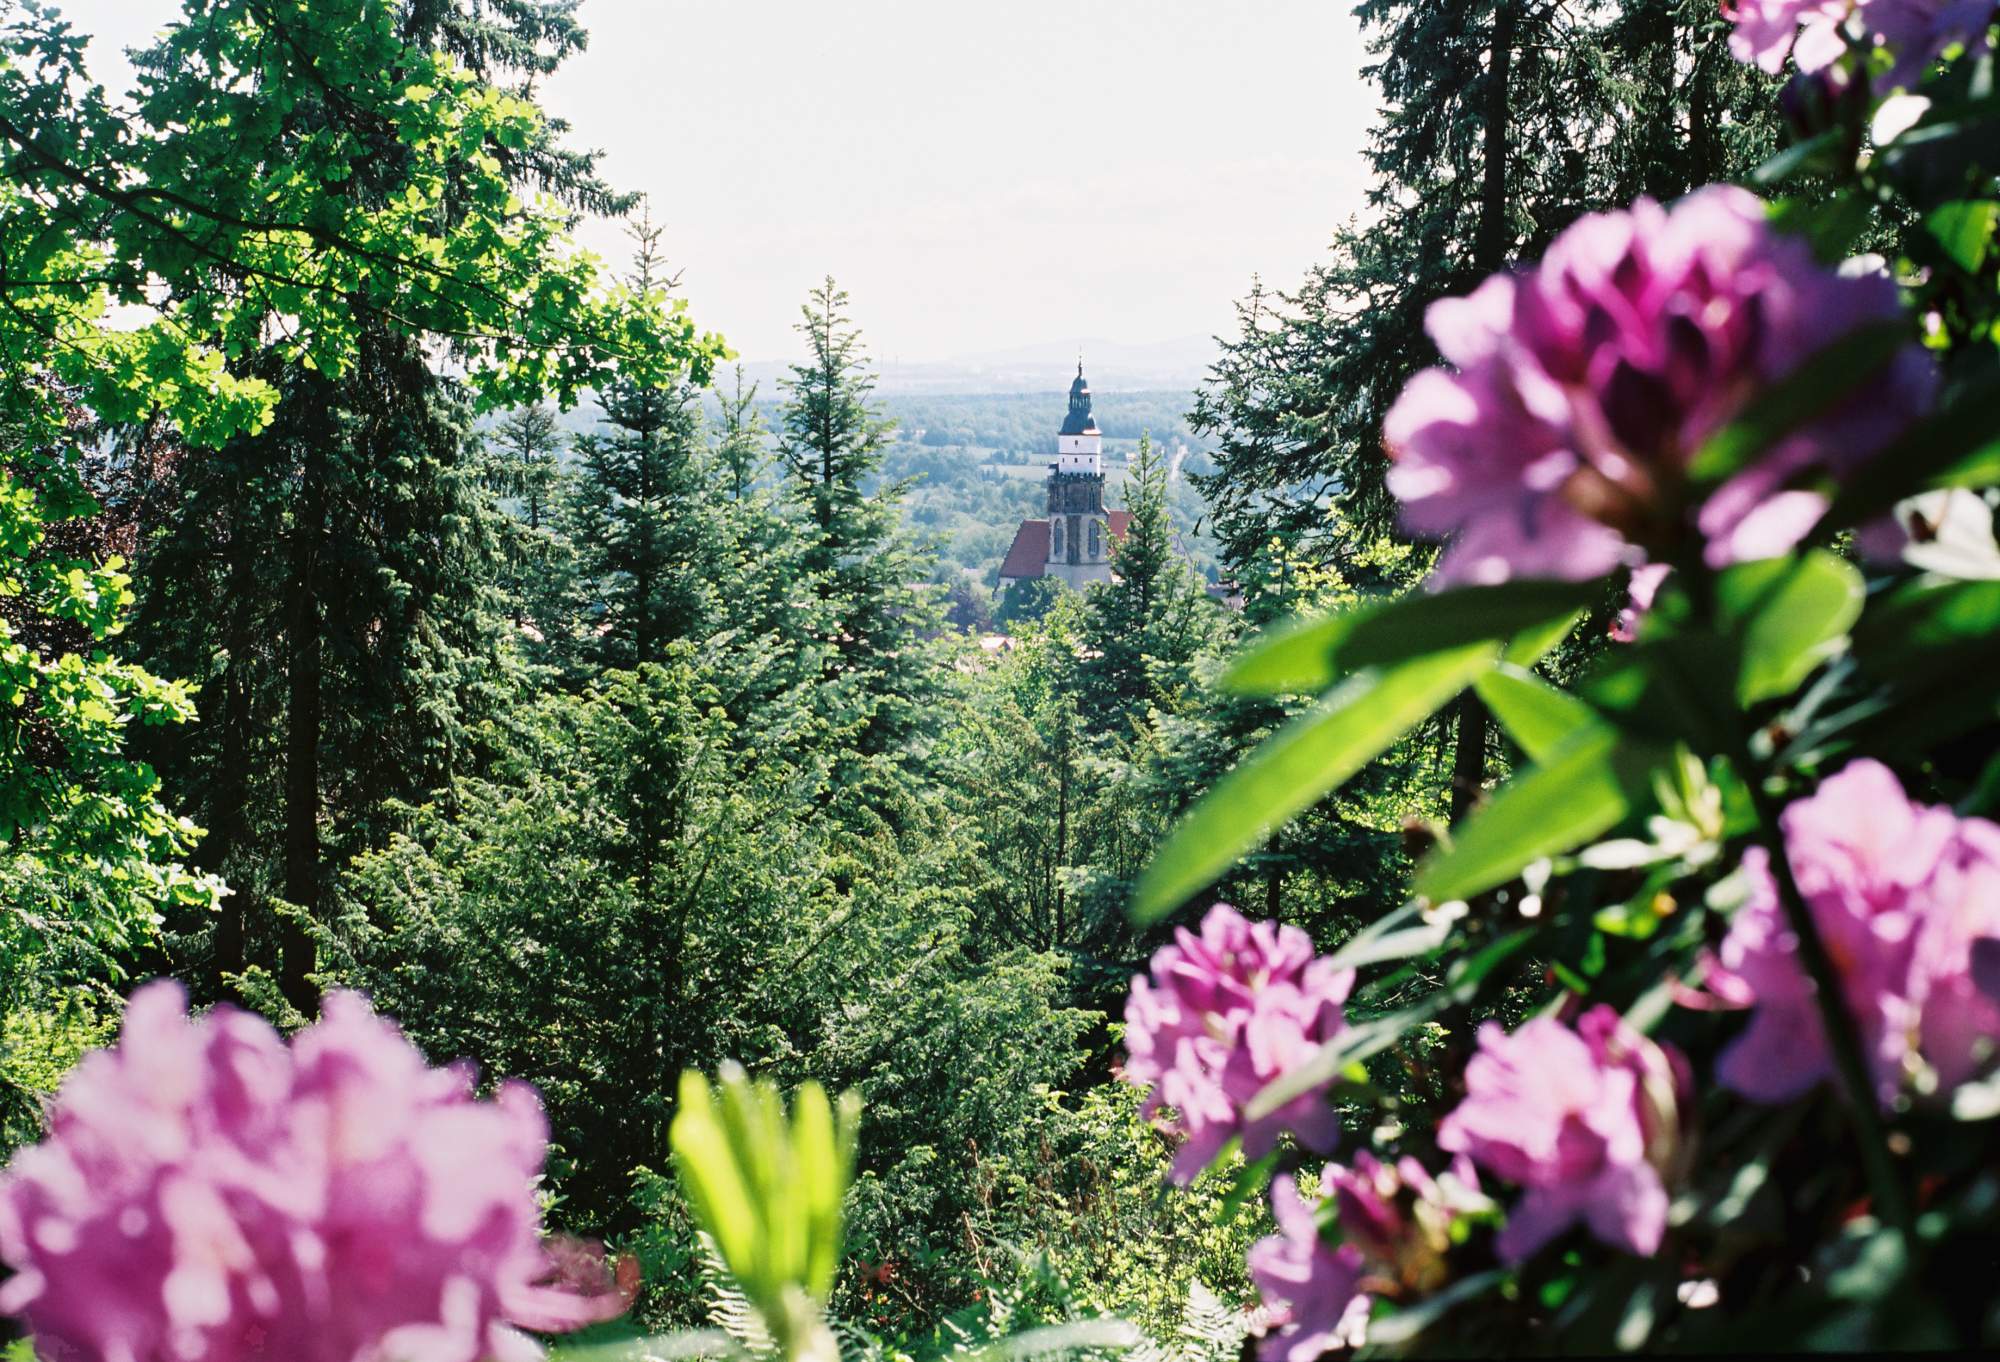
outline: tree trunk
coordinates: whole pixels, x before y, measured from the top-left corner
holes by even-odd
[[[315,581],[324,528],[325,508],[318,453],[309,448],[291,552],[287,607],[288,631],[287,750],[285,776],[285,898],[312,920],[319,912],[320,743],[322,723],[322,636]],[[318,988],[311,978],[317,967],[316,941],[307,923],[287,921],[282,936],[280,987],[287,1000],[309,1017],[317,1013]]]
[[[222,678],[223,708],[221,719],[221,782],[213,802],[209,834],[201,845],[203,867],[220,874],[229,855],[246,839],[248,821],[252,627],[251,601],[256,585],[251,533],[240,516],[232,527],[232,559],[228,590],[232,604],[226,644],[229,659]],[[245,966],[245,888],[239,887],[222,899],[213,939],[214,994],[220,998],[228,990],[225,976],[241,973]]]
[[[1515,0],[1502,0],[1495,10],[1485,93],[1484,174],[1474,264],[1481,277],[1505,266],[1508,246],[1506,217],[1509,144],[1509,90],[1516,23]],[[1483,787],[1490,725],[1486,707],[1474,692],[1468,691],[1458,699],[1456,714],[1456,745],[1451,791],[1451,819],[1456,824],[1469,812]]]

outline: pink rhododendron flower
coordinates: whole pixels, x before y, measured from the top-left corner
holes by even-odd
[[[1629,579],[1627,602],[1614,621],[1609,635],[1616,641],[1629,643],[1636,640],[1639,622],[1652,607],[1660,589],[1671,570],[1666,564],[1649,564],[1634,569]]]
[[[1264,1362],[1310,1362],[1328,1350],[1359,1345],[1362,1340],[1371,1301],[1358,1289],[1364,1259],[1353,1245],[1330,1245],[1320,1236],[1315,1210],[1306,1204],[1289,1174],[1274,1178],[1271,1191],[1273,1211],[1280,1233],[1252,1244],[1247,1256],[1248,1271],[1276,1328],[1260,1344],[1259,1353]]]
[[[1480,1028],[1478,1051],[1466,1068],[1466,1098],[1439,1126],[1438,1144],[1525,1188],[1495,1246],[1503,1260],[1520,1262],[1580,1219],[1604,1243],[1644,1256],[1658,1250],[1668,1205],[1667,1180],[1678,1175],[1687,1150],[1682,1117],[1690,1087],[1684,1060],[1625,1025],[1613,1009],[1601,1005],[1584,1014],[1573,1030],[1549,1016],[1532,1019],[1510,1034],[1490,1020]]]
[[[1918,83],[1926,69],[1952,45],[1963,43],[1969,52],[1985,51],[1996,8],[1994,0],[1860,0],[1856,7],[1857,21],[1869,40],[1887,49],[1894,58],[1894,66],[1883,84],[1885,88],[1910,87]]]
[[[1981,983],[1982,961],[2000,946],[2000,825],[1909,801],[1893,773],[1875,761],[1861,760],[1823,782],[1813,796],[1790,804],[1780,820],[1792,871],[1844,989],[1883,1103],[1892,1100],[1919,1055],[1947,1089],[1974,1075],[2000,1038],[2000,999]],[[1799,962],[1766,854],[1754,847],[1743,857],[1752,897],[1736,914],[1707,977],[1717,996],[1755,1008],[1746,1030],[1722,1053],[1717,1070],[1721,1082],[1754,1101],[1781,1102],[1802,1094],[1835,1072],[1810,980]]]
[[[1849,20],[1859,46],[1885,48],[1895,61],[1883,88],[1914,86],[1928,66],[1954,44],[1962,43],[1972,52],[1984,51],[1995,14],[1994,0],[1724,0],[1724,15],[1735,24],[1729,42],[1733,56],[1775,75],[1790,55],[1801,73],[1819,73],[1838,59],[1848,46],[1842,30]]]
[[[1796,544],[1823,510],[1823,498],[1791,483],[1808,472],[1840,473],[1876,453],[1930,399],[1934,369],[1915,344],[1833,413],[1785,438],[1695,506],[1687,493],[1687,466],[1703,441],[1822,348],[1860,327],[1900,316],[1896,287],[1884,273],[1845,277],[1819,265],[1804,242],[1771,230],[1759,199],[1738,188],[1713,185],[1666,208],[1642,198],[1629,211],[1586,216],[1558,237],[1538,266],[1488,279],[1468,297],[1442,300],[1427,313],[1426,327],[1449,365],[1416,374],[1384,420],[1384,437],[1393,459],[1388,482],[1412,531],[1449,540],[1437,574],[1440,585],[1537,577],[1585,580],[1650,557],[1664,562],[1695,534],[1713,565],[1776,555]]]
[[[1421,1295],[1439,1288],[1449,1275],[1444,1256],[1450,1247],[1452,1225],[1464,1215],[1491,1209],[1492,1204],[1481,1192],[1472,1163],[1461,1153],[1441,1178],[1435,1178],[1414,1158],[1405,1156],[1387,1165],[1365,1150],[1357,1152],[1350,1167],[1328,1163],[1320,1179],[1333,1198],[1343,1241],[1360,1251],[1367,1271],[1363,1286],[1395,1295]]]
[[[490,1101],[475,1101],[467,1069],[435,1069],[357,994],[329,995],[322,1020],[286,1044],[264,1020],[226,1007],[190,1021],[180,986],[160,981],[131,996],[117,1047],[87,1055],[54,1100],[47,1139],[18,1153],[0,1181],[0,1255],[17,1273],[0,1292],[0,1308],[24,1317],[43,1357],[104,1362],[226,1362],[264,1357],[297,1362],[479,1362],[539,1357],[539,1349],[513,1326],[558,1331],[614,1315],[624,1307],[597,1255],[553,1251],[540,1240],[534,1185],[546,1152],[546,1123],[532,1089],[505,1083]]]
[[[1801,72],[1815,72],[1835,61],[1846,48],[1839,28],[1851,6],[1851,0],[1723,0],[1723,14],[1735,25],[1728,41],[1732,55],[1773,75],[1780,71],[1788,55],[1794,56]]]
[[[1249,923],[1228,905],[1217,904],[1205,915],[1198,935],[1180,927],[1175,942],[1154,954],[1148,977],[1135,975],[1127,1007],[1128,1081],[1153,1087],[1146,1109],[1172,1106],[1187,1137],[1174,1162],[1172,1176],[1185,1184],[1213,1160],[1232,1136],[1241,1136],[1245,1153],[1253,1159],[1271,1151],[1281,1130],[1288,1130],[1309,1147],[1326,1153],[1337,1139],[1339,1122],[1319,1091],[1304,1094],[1263,1119],[1245,1122],[1242,1109],[1269,1083],[1305,1060],[1345,1025],[1342,1008],[1355,976],[1315,957],[1310,937],[1300,929],[1271,922]]]

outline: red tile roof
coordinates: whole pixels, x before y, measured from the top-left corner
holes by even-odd
[[[1018,578],[1038,578],[1043,576],[1048,555],[1050,532],[1049,521],[1043,520],[1023,520],[1002,563],[999,576],[1004,580]]]
[[[1050,539],[1050,521],[1040,519],[1022,521],[1000,568],[999,576],[1002,581],[1039,578],[1045,575]],[[1128,530],[1132,513],[1123,509],[1107,511],[1107,528],[1111,542],[1114,546],[1123,539]]]

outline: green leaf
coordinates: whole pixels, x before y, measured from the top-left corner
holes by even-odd
[[[1284,1073],[1260,1090],[1243,1109],[1247,1121],[1261,1120],[1297,1098],[1339,1079],[1348,1066],[1388,1049],[1413,1028],[1435,1016],[1451,1003],[1451,993],[1442,989],[1410,1007],[1346,1027],[1298,1065]]]
[[[1511,638],[1503,653],[1503,660],[1517,667],[1531,668],[1564,640],[1584,616],[1586,612],[1580,608],[1566,616],[1552,618],[1544,624],[1525,628]]]
[[[1942,583],[1918,579],[1878,596],[1854,631],[1854,660],[1870,676],[1895,682],[1905,688],[1936,683],[1957,686],[1968,675],[1978,675],[2000,652],[2000,582],[1984,581]]]
[[[1815,541],[1883,514],[1906,497],[1931,488],[1949,486],[1984,486],[2000,479],[2000,371],[1990,371],[1960,386],[1948,402],[1845,478],[1812,535]]]
[[[1532,760],[1542,760],[1573,731],[1602,721],[1589,705],[1520,667],[1504,661],[1493,670],[1478,678],[1474,688],[1501,726]]]
[[[1508,1275],[1505,1269],[1494,1268],[1468,1277],[1413,1304],[1381,1318],[1369,1321],[1366,1338],[1370,1347],[1390,1347],[1406,1343],[1414,1339],[1456,1306],[1494,1291]]]
[[[1780,230],[1806,239],[1821,262],[1830,266],[1837,265],[1852,254],[1852,248],[1874,220],[1874,204],[1859,194],[1841,194],[1828,203],[1806,198],[1780,200],[1771,204],[1771,222]]]
[[[681,1332],[653,1337],[585,1345],[560,1345],[549,1352],[550,1362],[681,1362],[695,1358],[731,1358],[744,1356],[742,1348],[722,1330],[707,1329]]]
[[[1474,954],[1456,961],[1448,972],[1446,985],[1406,1008],[1348,1026],[1318,1048],[1312,1055],[1268,1084],[1245,1106],[1245,1120],[1261,1120],[1295,1099],[1342,1078],[1350,1067],[1392,1046],[1413,1029],[1453,1005],[1469,1002],[1500,966],[1517,955],[1540,935],[1537,928],[1523,928],[1492,942]]]
[[[1857,330],[1816,351],[1796,371],[1752,400],[1736,419],[1711,436],[1696,453],[1688,471],[1696,482],[1709,485],[1721,482],[1753,462],[1784,437],[1853,397],[1856,389],[1884,368],[1898,351],[1912,343],[1908,328],[1900,322],[1874,324]]]
[[[1826,550],[1811,550],[1800,556],[1736,565],[1717,576],[1717,605],[1725,618],[1739,625],[1744,654],[1737,680],[1737,697],[1746,704],[1790,693],[1820,664],[1845,647],[1848,632],[1860,615],[1866,587],[1854,566]]]
[[[1650,797],[1650,772],[1670,755],[1665,747],[1634,740],[1600,724],[1573,734],[1545,761],[1505,783],[1492,801],[1468,820],[1449,846],[1433,854],[1417,874],[1415,893],[1433,903],[1464,899],[1507,882],[1533,861],[1572,849],[1613,828]]]
[[[1364,669],[1226,773],[1189,812],[1140,878],[1130,913],[1138,923],[1153,922],[1214,880],[1243,854],[1261,844],[1278,826],[1337,787],[1494,664],[1497,648],[1484,643],[1448,650],[1391,667]]]
[[[1341,945],[1330,958],[1330,969],[1346,969],[1428,954],[1442,946],[1449,935],[1449,923],[1430,924],[1421,921],[1419,904],[1407,904],[1382,917]],[[1407,926],[1414,919],[1419,925]]]
[[[1957,200],[1942,204],[1925,216],[1925,227],[1947,256],[1969,273],[1976,273],[1985,261],[1996,223],[2000,216],[2000,205],[1990,200]]]
[[[1288,625],[1251,647],[1226,673],[1222,684],[1240,694],[1318,694],[1360,667],[1390,665],[1479,642],[1508,640],[1527,631],[1544,652],[1566,634],[1577,613],[1601,592],[1600,583],[1523,580],[1496,585],[1466,587],[1438,593],[1415,592],[1390,600]],[[1561,632],[1542,645],[1548,631],[1558,626]]]
[[[1835,129],[1797,142],[1759,165],[1751,174],[1750,179],[1756,186],[1768,186],[1782,182],[1806,171],[1838,149],[1844,134],[1843,130]]]

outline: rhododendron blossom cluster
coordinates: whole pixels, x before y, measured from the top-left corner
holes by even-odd
[[[1834,412],[1784,437],[1698,504],[1690,500],[1688,466],[1701,445],[1762,393],[1841,336],[1900,316],[1896,286],[1880,271],[1849,277],[1820,266],[1806,243],[1768,227],[1762,202],[1744,190],[1716,185],[1665,208],[1642,198],[1628,211],[1587,216],[1560,235],[1537,266],[1490,278],[1468,297],[1442,300],[1427,312],[1426,327],[1449,365],[1416,374],[1385,418],[1384,438],[1394,461],[1388,477],[1411,531],[1449,540],[1433,584],[1488,583],[1523,577],[1586,580],[1646,559],[1670,561],[1694,538],[1711,566],[1770,556],[1796,545],[1825,507],[1821,495],[1793,483],[1808,473],[1840,475],[1881,449],[1929,401],[1932,366],[1914,344]]]
[[[1316,957],[1309,936],[1298,928],[1267,922],[1251,924],[1228,905],[1214,905],[1195,934],[1183,928],[1151,960],[1150,977],[1135,976],[1127,1007],[1127,1080],[1152,1087],[1146,1108],[1172,1107],[1187,1137],[1172,1166],[1177,1181],[1189,1182],[1236,1136],[1253,1159],[1271,1151],[1280,1131],[1289,1131],[1311,1149],[1330,1152],[1338,1135],[1338,1121],[1318,1090],[1303,1094],[1258,1121],[1245,1120],[1244,1108],[1269,1083],[1304,1060],[1345,1026],[1343,1007],[1355,975]]]
[[[1922,1061],[1946,1090],[1975,1075],[2000,1037],[2000,982],[1984,975],[1983,963],[2000,953],[2000,825],[1911,801],[1886,766],[1863,759],[1823,782],[1812,796],[1789,805],[1781,819],[1791,869],[1841,981],[1846,1003],[1858,1026],[1881,1101],[1890,1102]],[[1833,1075],[1833,1062],[1813,991],[1783,912],[1767,854],[1754,847],[1743,858],[1752,896],[1736,915],[1706,978],[1717,996],[1755,1008],[1748,1026],[1719,1059],[1718,1078],[1745,1097],[1768,1102],[1788,1101]]]
[[[1666,1222],[1669,1179],[1676,1175],[1684,1154],[1683,1114],[1692,1086],[1684,1059],[1640,1035],[1602,1004],[1583,1014],[1574,1030],[1552,1017],[1533,1018],[1510,1034],[1489,1020],[1479,1030],[1479,1050],[1465,1070],[1466,1097],[1438,1128],[1439,1147],[1468,1156],[1495,1174],[1527,1189],[1512,1209],[1496,1246],[1503,1259],[1519,1261],[1580,1220],[1603,1242],[1642,1256],[1657,1250]]]
[[[1984,50],[1995,11],[1993,0],[1729,0],[1724,11],[1734,24],[1729,47],[1735,57],[1775,75],[1790,55],[1801,72],[1816,73],[1838,60],[1850,45],[1843,29],[1854,32],[1858,46],[1884,48],[1894,60],[1886,87],[1912,85],[1932,62],[1957,43],[1974,52]]]
[[[1359,1249],[1350,1244],[1332,1245],[1321,1236],[1315,1209],[1303,1200],[1293,1178],[1282,1174],[1271,1183],[1272,1209],[1280,1233],[1258,1241],[1249,1251],[1247,1261],[1250,1277],[1260,1292],[1268,1317],[1268,1330],[1258,1350],[1264,1362],[1309,1362],[1330,1349],[1357,1345],[1362,1341],[1371,1301],[1359,1288],[1365,1262]]]
[[[1481,1193],[1474,1165],[1462,1155],[1454,1159],[1449,1170],[1435,1179],[1417,1159],[1406,1155],[1387,1164],[1365,1150],[1356,1153],[1350,1166],[1328,1163],[1320,1179],[1333,1199],[1342,1241],[1360,1250],[1367,1270],[1362,1283],[1368,1290],[1396,1295],[1416,1295],[1439,1288],[1449,1276],[1444,1256],[1451,1245],[1453,1227],[1462,1216],[1492,1210],[1492,1203]]]
[[[475,1101],[469,1070],[436,1068],[356,994],[329,995],[323,1019],[286,1044],[264,1020],[226,1007],[190,1021],[181,987],[162,981],[131,996],[117,1047],[87,1055],[54,1100],[48,1139],[17,1154],[0,1184],[0,1256],[16,1272],[0,1293],[0,1307],[24,1317],[44,1357],[125,1362],[282,1358],[289,1362],[480,1362],[538,1357],[540,1349],[515,1327],[564,1331],[622,1310],[599,1255],[542,1241],[534,1185],[546,1155],[546,1120],[531,1088],[503,1083],[490,1101]]]

